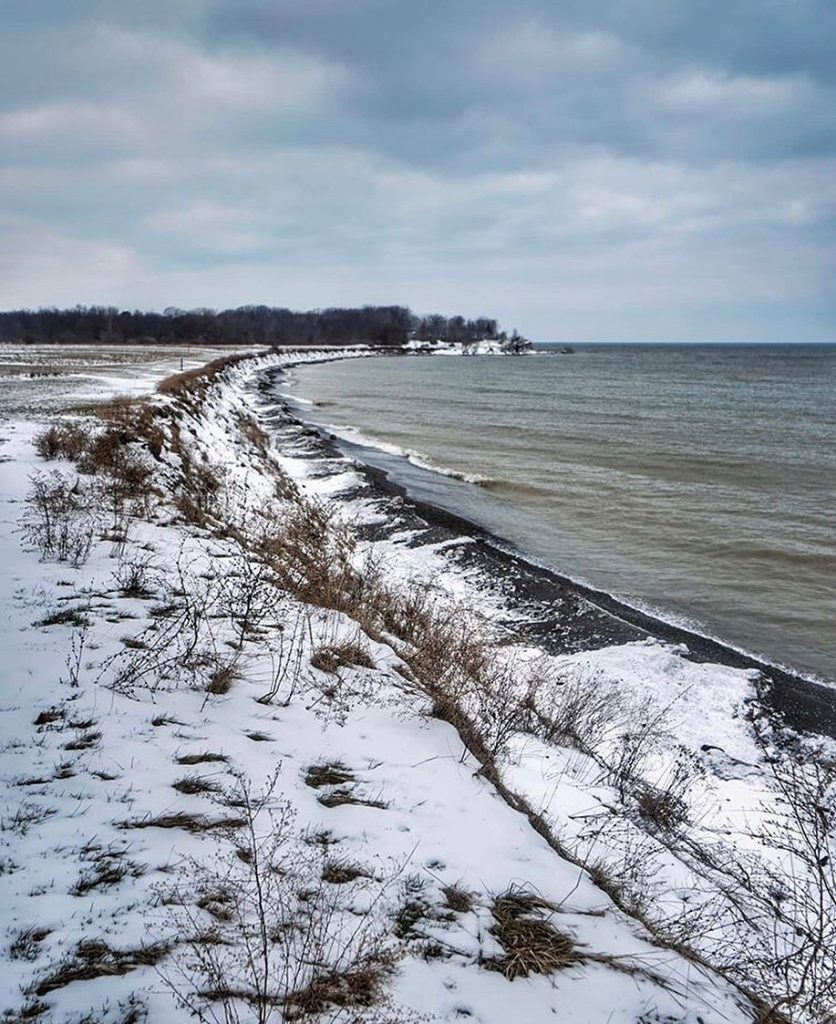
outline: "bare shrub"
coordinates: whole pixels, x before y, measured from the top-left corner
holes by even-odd
[[[54,470],[47,474],[36,470],[30,477],[31,488],[26,498],[26,506],[21,524],[23,538],[38,549],[43,559],[54,559],[79,567],[88,558],[99,524],[99,496],[96,489],[83,485],[78,478]]]
[[[358,885],[369,886],[369,880],[360,876],[339,886],[323,881],[323,862],[318,853],[296,843],[291,834],[292,815],[287,805],[272,801],[272,786],[257,799],[240,777],[232,799],[243,807],[247,823],[230,848],[230,855],[211,868],[195,862],[189,865],[183,887],[175,886],[167,898],[174,927],[180,934],[193,936],[161,974],[181,1004],[200,1020],[229,1024],[250,1020],[262,1024],[271,1020],[372,1021],[385,997],[385,982],[394,964],[394,949],[383,928],[376,925],[373,911],[382,894],[382,887],[370,892],[363,911],[358,913]],[[212,941],[204,941],[209,915]],[[196,887],[204,904],[192,902]]]
[[[139,598],[146,598],[151,596],[155,588],[157,581],[151,570],[151,561],[148,556],[121,560],[112,575],[122,597]]]
[[[303,661],[307,647],[306,640],[311,634],[310,612],[299,609],[290,622],[279,623],[262,648],[270,657],[271,668],[269,689],[258,699],[263,705],[279,698],[282,706],[288,707],[302,681],[303,671]]]
[[[536,718],[536,733],[546,742],[573,747],[585,753],[598,749],[604,740],[613,734],[622,722],[625,708],[623,697],[611,687],[606,685],[600,673],[587,673],[576,668],[550,669],[544,668],[534,673],[525,701]]]
[[[152,610],[153,623],[134,637],[132,645],[103,660],[98,678],[110,677],[110,684],[121,693],[132,694],[137,687],[146,687],[153,692],[166,683],[173,685],[185,684],[205,690],[212,684],[212,676],[215,671],[232,662],[221,654],[215,639],[213,620],[218,599],[216,580],[198,577],[186,571],[182,553],[177,560],[178,585],[175,598]],[[232,677],[226,673],[226,683],[232,684]],[[224,679],[218,676],[218,686]]]
[[[358,610],[357,596],[360,585],[360,575],[352,563],[356,543],[349,529],[336,521],[333,510],[320,502],[295,497],[283,504],[280,515],[273,521],[272,528],[262,541],[262,549],[274,572],[279,585],[301,600],[322,607],[349,612]]]
[[[765,849],[777,852],[779,863],[729,857],[722,865],[723,874],[732,879],[740,895],[737,934],[744,938],[728,950],[731,972],[766,993],[763,1020],[828,1020],[836,1003],[836,771],[836,767],[823,758],[809,762],[800,752],[786,751],[768,762],[776,799],[771,815],[752,835]]]
[[[219,580],[219,600],[221,609],[229,618],[237,637],[237,649],[241,649],[246,639],[260,639],[266,620],[275,614],[277,595],[273,573],[268,563],[253,552],[249,551],[239,542],[238,551]]]
[[[684,748],[680,747],[667,771],[656,782],[640,781],[634,787],[635,800],[640,817],[662,831],[668,833],[687,825],[689,814],[689,791],[696,772],[695,758]]]
[[[89,432],[82,425],[68,421],[53,424],[37,435],[34,440],[34,446],[39,456],[45,460],[64,459],[75,461],[82,455],[88,442]]]

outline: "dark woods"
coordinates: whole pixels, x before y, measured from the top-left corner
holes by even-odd
[[[439,315],[418,317],[407,308],[399,306],[367,306],[360,308],[334,308],[301,312],[263,306],[248,306],[220,311],[206,309],[184,310],[170,307],[163,312],[120,311],[114,307],[77,307],[68,310],[48,309],[0,312],[0,341],[8,343],[226,345],[264,344],[271,345],[341,345],[360,343],[398,346],[414,339],[468,343],[484,338],[506,338],[498,330],[496,320],[484,318],[468,320],[460,316],[446,317]]]

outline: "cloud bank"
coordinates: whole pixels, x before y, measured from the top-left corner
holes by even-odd
[[[189,0],[21,1],[5,6],[0,41],[0,307],[103,302],[125,307],[224,306],[258,302],[296,307],[400,302],[419,310],[491,314],[535,337],[574,340],[836,340],[836,68],[829,41],[836,37],[836,8],[813,0],[600,0],[452,0]]]

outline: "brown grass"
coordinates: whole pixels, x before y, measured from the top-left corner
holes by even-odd
[[[200,367],[169,376],[159,383],[157,389],[159,393],[185,401],[204,397],[209,386],[216,381],[219,375],[225,370],[248,358],[248,354],[237,354],[216,359]]]
[[[53,424],[37,435],[34,440],[34,446],[39,456],[45,460],[61,459],[76,460],[81,456],[85,449],[88,441],[89,431],[77,423],[69,422],[62,422]]]
[[[219,784],[212,780],[195,775],[189,775],[174,783],[172,788],[185,795],[203,795],[220,792],[220,788]]]
[[[472,910],[475,902],[475,893],[465,889],[457,884],[443,886],[442,891],[445,898],[445,904],[448,909],[456,913],[467,913]]]
[[[73,955],[66,959],[34,985],[30,991],[37,996],[43,996],[77,981],[86,981],[98,978],[124,975],[140,967],[156,965],[171,949],[170,944],[162,942],[125,950],[111,948],[105,942],[95,939],[85,939],[77,945]]]
[[[485,966],[490,970],[497,971],[509,980],[534,974],[548,975],[577,962],[581,959],[572,940],[557,929],[545,915],[555,909],[552,905],[535,894],[513,888],[495,898],[492,908],[494,923],[492,933],[502,947],[505,955],[485,961]]]
[[[180,812],[169,813],[119,822],[116,826],[122,829],[142,829],[147,828],[180,829],[195,834],[203,833],[223,829],[234,829],[242,827],[247,823],[243,817],[232,817],[210,819],[203,815]]]
[[[331,808],[346,805],[352,805],[363,806],[380,809],[387,809],[388,803],[381,801],[357,796],[353,789],[340,788],[318,796],[319,803],[326,807]]]
[[[58,707],[52,707],[39,713],[34,720],[33,724],[39,727],[63,721],[66,715],[65,709]]]
[[[226,763],[230,759],[225,755],[214,752],[200,752],[197,753],[181,755],[176,758],[177,763],[183,765],[193,765],[207,763]]]
[[[233,663],[223,663],[215,667],[209,675],[206,685],[206,690],[209,694],[216,695],[225,695],[231,690],[233,683],[240,677],[237,669]]]
[[[320,788],[326,786],[338,786],[355,781],[355,776],[346,766],[339,762],[332,762],[309,766],[305,773],[305,783],[312,788]]]
[[[317,649],[311,657],[310,662],[313,667],[330,674],[336,674],[341,667],[363,667],[372,669],[376,667],[368,652],[357,643],[342,643],[344,644],[323,646]]]
[[[373,1006],[381,997],[385,981],[393,967],[388,958],[370,958],[348,970],[323,973],[316,977],[303,989],[288,995],[283,1002],[286,1020],[293,1021],[322,1014],[331,1007],[338,1007],[347,1009]]]
[[[329,861],[323,866],[322,877],[323,881],[336,885],[347,884],[359,878],[371,878],[372,876],[369,872],[360,866],[346,861]]]

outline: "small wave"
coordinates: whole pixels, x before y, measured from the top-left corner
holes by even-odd
[[[485,478],[481,486],[492,492],[508,496],[520,496],[553,497],[553,489],[535,484],[519,481],[511,481],[501,478]]]
[[[426,455],[418,451],[407,449],[365,434],[353,427],[328,424],[325,428],[336,436],[355,444],[376,449],[385,453],[402,458],[418,468],[453,479],[479,486],[488,487],[498,482],[478,474],[471,474],[435,463]]]

